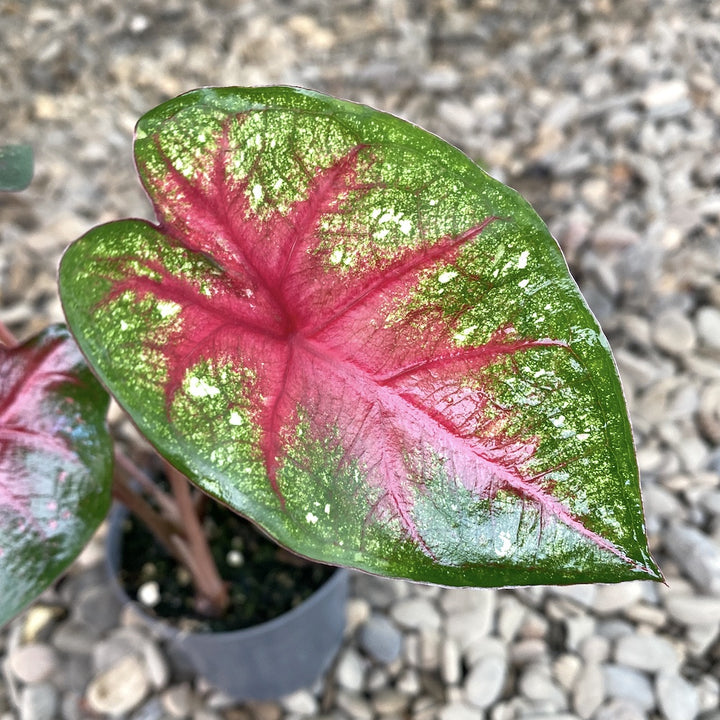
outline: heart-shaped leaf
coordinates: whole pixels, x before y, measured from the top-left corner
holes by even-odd
[[[647,550],[633,442],[620,385],[608,345],[572,280],[556,243],[528,204],[443,141],[393,116],[311,92],[292,88],[200,89],[161,105],[139,120],[135,146],[137,167],[159,217],[157,226],[133,219],[97,227],[70,247],[61,263],[61,292],[69,324],[99,376],[161,453],[208,492],[260,524],[281,543],[308,557],[379,573],[448,584],[481,585],[607,581],[661,577]]]
[[[0,626],[9,620],[46,587],[75,559],[105,516],[109,508],[112,471],[112,447],[105,421],[109,398],[89,370],[72,338],[63,326],[54,326],[15,349],[0,346]]]

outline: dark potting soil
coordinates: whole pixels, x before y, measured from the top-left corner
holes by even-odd
[[[189,631],[231,631],[255,625],[278,616],[298,605],[330,578],[336,568],[311,562],[293,555],[259,533],[251,523],[216,502],[208,502],[204,523],[212,552],[223,580],[227,582],[230,594],[230,606],[223,618],[211,618],[198,614],[194,609],[195,595],[188,571],[177,563],[154,539],[145,526],[130,514],[125,518],[120,582],[131,599],[138,599],[138,590],[147,582],[157,582],[160,591],[159,601],[151,608],[143,605],[149,612]]]

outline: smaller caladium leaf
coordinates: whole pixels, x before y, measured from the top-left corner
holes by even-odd
[[[110,398],[89,370],[72,338],[63,326],[53,326],[22,345],[10,348],[0,345],[0,626],[8,621],[53,581],[77,556],[106,515],[109,507],[112,472],[112,447],[105,419]]]
[[[443,141],[391,115],[294,88],[200,89],[159,106],[139,121],[135,146],[137,167],[157,212],[158,225],[132,219],[97,227],[70,247],[61,262],[60,288],[67,319],[81,347],[101,379],[159,451],[209,493],[256,521],[281,543],[308,557],[384,574],[455,585],[488,585],[606,581],[661,577],[648,552],[632,436],[619,380],[607,343],[571,277],[556,242],[526,202]]]
[[[0,147],[0,191],[14,192],[26,189],[32,180],[34,163],[32,147],[26,145],[8,145]]]

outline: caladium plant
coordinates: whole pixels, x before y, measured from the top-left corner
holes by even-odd
[[[662,579],[648,551],[633,440],[618,375],[607,342],[572,279],[557,244],[529,205],[447,143],[396,117],[310,91],[282,88],[202,88],[165,103],[140,118],[135,139],[136,167],[157,214],[157,223],[129,219],[96,227],[69,247],[60,266],[60,292],[69,327],[95,374],[164,458],[204,491],[255,522],[279,543],[309,558],[379,574],[450,585],[488,586]]]

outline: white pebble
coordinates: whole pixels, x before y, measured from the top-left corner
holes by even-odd
[[[160,591],[159,584],[155,581],[149,581],[141,585],[137,593],[137,597],[140,602],[147,607],[154,607],[160,602]]]

